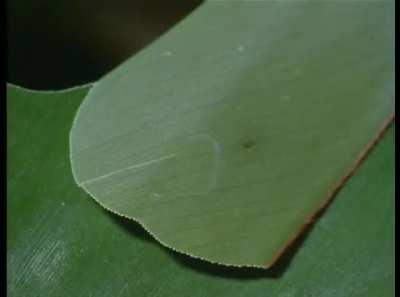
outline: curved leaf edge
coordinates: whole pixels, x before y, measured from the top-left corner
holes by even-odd
[[[294,244],[317,220],[329,206],[336,196],[336,195],[356,171],[376,145],[394,121],[395,113],[391,113],[384,121],[370,142],[366,144],[362,151],[358,155],[353,163],[345,173],[334,185],[327,193],[327,194],[318,207],[308,216],[303,224],[299,227],[297,232],[283,244],[271,261],[265,263],[265,265],[247,264],[222,263],[214,260],[195,255],[183,250],[177,249],[162,240],[144,223],[137,219],[118,212],[107,206],[100,201],[93,195],[89,191],[84,185],[80,185],[75,173],[72,155],[72,143],[71,139],[73,129],[76,124],[76,121],[83,105],[87,98],[89,98],[96,87],[97,83],[93,83],[92,86],[84,98],[76,113],[70,129],[69,138],[69,153],[72,175],[76,184],[80,187],[102,207],[108,211],[114,214],[137,223],[145,230],[157,241],[163,246],[173,251],[190,257],[199,260],[226,267],[251,268],[267,270],[271,268],[279,261],[285,253],[289,251]]]
[[[20,90],[28,93],[45,94],[56,94],[65,93],[77,90],[82,89],[88,88],[90,90],[94,87],[95,83],[93,82],[88,83],[71,87],[69,88],[53,90],[41,90],[31,89],[18,85],[8,82],[6,82],[6,86],[8,90],[8,88],[13,88],[17,90]]]

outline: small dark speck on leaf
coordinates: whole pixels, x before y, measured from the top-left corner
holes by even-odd
[[[248,141],[244,141],[242,144],[242,147],[247,150],[250,149],[255,146],[255,142],[252,140],[246,140]]]

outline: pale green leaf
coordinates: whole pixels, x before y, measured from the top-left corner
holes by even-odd
[[[344,296],[359,297],[394,297],[394,128],[390,129],[338,195],[331,206],[302,243],[293,258],[284,258],[270,270],[255,270],[223,267],[196,260],[173,252],[161,246],[136,224],[130,220],[124,220],[104,210],[75,185],[69,164],[68,136],[74,114],[89,88],[80,88],[63,92],[31,92],[9,86],[7,93],[7,296],[35,297],[40,296],[75,297],[172,297],[177,296],[206,297],[300,297],[307,296],[330,297]]]
[[[390,1],[212,1],[205,4],[157,41],[96,83],[79,109],[71,133],[71,160],[76,181],[104,207],[123,216],[136,220],[164,245],[191,256],[228,265],[270,267],[282,252],[299,234],[319,209],[327,204],[333,193],[355,167],[392,118],[394,110],[394,4]]]

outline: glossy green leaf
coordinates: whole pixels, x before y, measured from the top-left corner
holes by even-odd
[[[107,297],[167,297],[171,296],[212,297],[265,297],[300,297],[307,296],[330,297],[344,296],[361,297],[385,297],[394,296],[394,128],[389,130],[354,175],[339,193],[332,205],[303,240],[294,257],[286,257],[270,270],[259,270],[230,268],[209,264],[171,251],[161,246],[133,221],[125,220],[106,211],[92,200],[75,184],[69,163],[68,136],[74,115],[88,88],[82,88],[61,92],[29,92],[20,88],[8,87],[7,98],[7,284],[8,296]]]
[[[335,190],[355,167],[368,148],[390,121],[394,108],[394,7],[392,1],[295,1],[212,1],[205,4],[157,41],[96,83],[79,109],[71,133],[71,160],[76,181],[104,207],[123,216],[137,220],[165,246],[192,256],[228,265],[270,267],[322,206],[326,205]]]

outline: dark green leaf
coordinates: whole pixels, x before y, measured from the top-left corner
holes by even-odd
[[[88,88],[81,88],[66,92],[46,93],[33,93],[18,88],[8,87],[7,102],[7,192],[7,290],[9,296],[106,297],[167,297],[171,296],[212,297],[259,297],[263,296],[280,297],[310,296],[327,297],[347,296],[358,297],[385,297],[394,296],[394,129],[391,128],[339,194],[327,212],[318,222],[300,247],[290,264],[285,259],[270,271],[227,268],[210,264],[177,254],[162,247],[137,225],[129,220],[123,220],[105,211],[76,186],[71,174],[67,141],[72,119]]]

